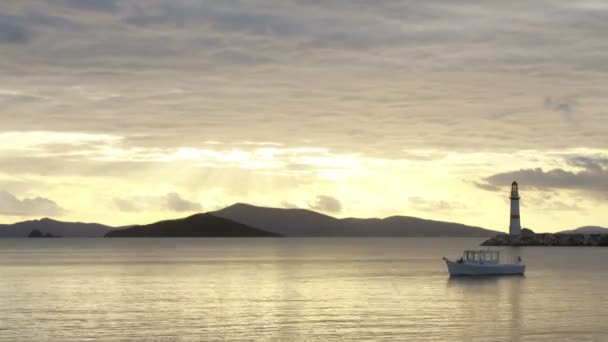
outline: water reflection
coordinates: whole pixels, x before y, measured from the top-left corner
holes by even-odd
[[[455,255],[472,244],[470,239],[337,239],[149,239],[119,240],[107,239],[55,239],[42,246],[40,241],[0,241],[0,340],[12,341],[153,340],[269,340],[308,341],[312,340],[517,341],[524,339],[539,341],[585,340],[608,341],[605,324],[608,320],[608,274],[605,269],[608,250],[583,248],[519,249],[529,268],[527,276],[449,278],[439,254]]]
[[[458,303],[459,318],[470,323],[483,322],[492,322],[493,327],[492,331],[474,330],[465,331],[465,337],[472,340],[485,340],[499,338],[505,338],[511,341],[519,341],[522,324],[521,300],[522,294],[522,286],[525,281],[525,276],[476,276],[472,277],[448,277],[446,284],[450,294],[456,297],[454,302]]]
[[[452,287],[473,286],[486,284],[491,283],[497,283],[501,277],[487,275],[489,276],[472,276],[464,277],[466,276],[460,277],[447,277],[447,283],[448,287]]]

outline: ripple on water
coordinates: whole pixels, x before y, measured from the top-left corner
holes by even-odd
[[[608,274],[600,260],[606,260],[608,249],[578,248],[520,248],[520,252],[528,264],[526,277],[488,278],[447,278],[441,256],[455,256],[478,242],[474,239],[375,239],[372,244],[363,239],[195,239],[149,240],[57,239],[42,248],[26,239],[0,242],[0,340],[5,341],[103,341],[144,340],[148,341],[251,340],[313,340],[336,341],[348,340],[487,341],[601,341],[608,340],[608,305]]]

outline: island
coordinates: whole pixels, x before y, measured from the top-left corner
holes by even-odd
[[[485,241],[480,245],[484,246],[578,246],[585,247],[608,246],[608,234],[552,233],[536,233],[529,229],[523,228],[519,239],[513,238],[508,234],[499,234]]]
[[[39,230],[38,229],[34,229],[28,234],[28,238],[56,238],[60,236],[56,236],[49,232],[43,233]]]
[[[263,230],[249,226],[227,219],[215,216],[209,213],[193,215],[182,219],[168,220],[146,225],[134,226],[129,228],[114,230],[107,233],[104,237],[280,237],[281,235],[276,233]]]

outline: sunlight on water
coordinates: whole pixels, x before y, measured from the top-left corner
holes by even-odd
[[[459,256],[463,249],[475,246],[480,241],[473,239],[329,239],[98,239],[0,240],[0,341],[150,340],[155,341],[232,339],[237,340],[346,340],[564,341],[608,341],[608,271],[602,263],[608,256],[608,248],[527,248],[508,250],[505,254],[521,255],[528,264],[526,277],[486,278],[447,278],[441,256]]]

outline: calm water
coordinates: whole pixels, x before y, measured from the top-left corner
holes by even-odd
[[[505,253],[522,256],[528,267],[526,277],[471,279],[448,279],[441,256],[459,256],[463,249],[475,246],[479,239],[351,239],[319,239],[0,239],[0,341],[37,341],[134,340],[145,341],[236,340],[337,340],[546,341],[608,341],[608,248],[534,248],[504,249]]]

